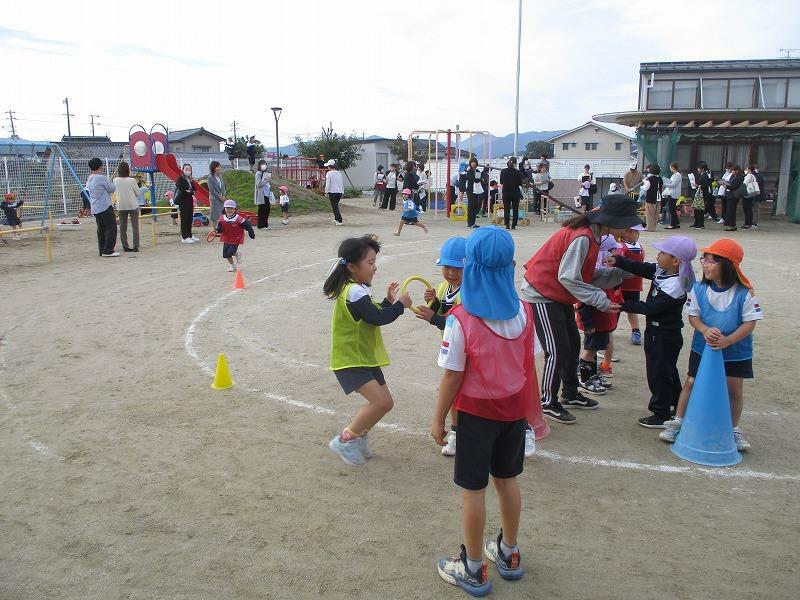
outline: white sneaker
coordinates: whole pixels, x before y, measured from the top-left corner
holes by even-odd
[[[290,222],[287,220],[282,220],[281,223],[284,225],[286,225]]]
[[[357,439],[358,448],[362,455],[366,459],[371,459],[374,455],[374,453],[370,447],[368,443],[368,437],[369,436],[365,435]]]
[[[186,244],[193,244],[197,242],[198,241],[193,238],[185,238],[181,240],[181,243]]]
[[[20,234],[21,238],[25,239],[29,237],[27,233],[22,233]]]
[[[198,242],[199,242],[199,238],[197,238],[197,237],[193,235],[191,238],[193,241]]]
[[[445,456],[455,456],[456,452],[456,432],[450,431],[447,435],[445,439],[446,445],[441,448],[441,454]]]
[[[535,437],[535,432],[531,429],[526,429],[525,436],[525,444],[524,457],[528,458],[534,455],[536,450]]]
[[[598,358],[603,359],[605,358],[605,352],[603,351],[598,351],[597,354]],[[612,363],[617,362],[621,361],[620,360],[618,356],[613,356],[611,360]]]
[[[665,423],[666,429],[659,433],[659,438],[664,441],[670,443],[674,443],[677,436],[681,428],[682,422],[677,421],[673,419]]]
[[[742,451],[746,451],[751,448],[751,444],[744,438],[742,433],[739,427],[735,427],[733,431],[734,435],[734,439],[737,447],[737,450]]]
[[[228,268],[228,272],[233,272],[237,271],[237,267],[235,265],[231,264],[230,264]]]
[[[237,251],[235,257],[237,263],[241,263],[242,258],[241,251]]]
[[[718,219],[717,222],[719,224],[724,224],[724,219]]]
[[[105,257],[119,257],[120,255],[121,254],[117,252],[113,252],[108,254],[103,254],[100,256]]]

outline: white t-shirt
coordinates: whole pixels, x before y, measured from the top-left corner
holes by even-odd
[[[348,291],[347,298],[347,302],[353,303],[359,300],[365,296],[371,296],[371,292],[369,287],[364,284],[357,284],[351,286]]]
[[[738,284],[723,291],[718,291],[711,285],[706,286],[706,292],[709,303],[717,310],[722,311],[728,308],[731,304],[738,288]],[[745,301],[742,311],[742,322],[754,321],[763,319],[763,314],[758,299],[753,294],[748,294]],[[687,302],[684,307],[684,313],[688,316],[701,317],[701,311],[695,297],[693,288],[688,294]]]
[[[465,337],[460,324],[453,314],[447,317],[438,359],[438,366],[453,371],[464,371],[467,358],[465,350]],[[483,319],[485,324],[498,335],[507,339],[514,339],[521,335],[527,323],[527,317],[523,303],[520,301],[519,312],[514,318],[506,320],[497,320]]]
[[[289,195],[283,194],[280,197],[280,204],[282,205],[289,204],[290,200],[288,196]]]
[[[343,178],[341,172],[337,170],[330,170],[326,173],[325,192],[328,193],[336,193],[340,194],[344,192],[344,187]]]

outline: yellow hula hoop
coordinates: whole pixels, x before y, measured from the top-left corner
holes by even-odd
[[[408,285],[412,282],[417,281],[425,285],[427,289],[434,289],[428,281],[422,277],[418,276],[410,276],[402,283],[401,288],[401,294],[407,293]],[[410,308],[415,314],[420,314],[416,306],[412,305]],[[427,304],[431,307],[432,301]]]

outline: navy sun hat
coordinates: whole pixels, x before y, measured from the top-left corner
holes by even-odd
[[[461,299],[465,309],[469,313],[480,318],[496,320],[509,320],[519,313],[519,300],[514,283],[514,257],[515,249],[514,240],[508,232],[495,226],[486,226],[475,230],[466,241],[466,261],[461,290]]]
[[[460,236],[456,236],[448,239],[444,242],[441,248],[439,257],[436,262],[437,265],[463,269],[465,265],[466,251],[466,238]]]

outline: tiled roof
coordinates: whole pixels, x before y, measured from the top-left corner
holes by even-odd
[[[208,135],[216,138],[220,141],[224,141],[226,139],[201,127],[199,128],[195,128],[184,130],[177,130],[169,131],[168,136],[168,142],[178,142],[195,135],[202,134]]]

